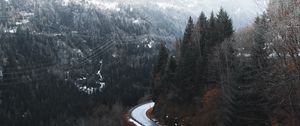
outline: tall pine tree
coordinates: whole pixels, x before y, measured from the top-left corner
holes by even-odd
[[[255,31],[254,29],[253,40],[253,45],[251,51],[251,57],[253,66],[255,69],[259,69],[266,68],[268,65],[268,54],[266,46],[266,41],[264,37],[266,33],[267,25],[266,19],[266,15],[264,14],[262,18],[258,17],[257,17],[254,25]]]
[[[230,88],[231,88],[231,101],[228,109],[232,113],[228,115],[229,119],[225,122],[225,126],[254,126],[252,125],[259,126],[268,126],[271,124],[269,120],[268,100],[264,94],[265,90],[265,86],[267,82],[265,81],[264,77],[266,77],[266,69],[265,69],[268,65],[268,61],[267,54],[265,46],[264,34],[263,30],[264,30],[265,19],[257,18],[254,25],[255,31],[253,34],[253,44],[251,52],[251,57],[242,60],[240,64],[235,70],[235,82],[231,84]]]
[[[217,16],[217,24],[219,35],[218,33],[219,42],[223,42],[225,38],[230,38],[234,31],[233,32],[233,28],[232,21],[226,11],[222,8],[221,8]]]
[[[194,95],[195,95],[196,91],[195,82],[194,84],[193,79],[195,71],[195,60],[196,58],[195,47],[192,40],[192,35],[194,30],[194,26],[193,19],[190,17],[188,21],[187,27],[186,27],[183,39],[181,45],[180,50],[180,54],[178,64],[178,69],[177,73],[178,85],[181,90],[179,91],[180,96],[178,100],[181,101],[188,101],[192,100]]]
[[[171,56],[169,59],[168,64],[167,64],[164,76],[162,79],[163,87],[162,85],[163,91],[163,92],[167,94],[170,97],[166,97],[170,100],[177,100],[174,98],[176,98],[178,94],[176,94],[176,91],[179,90],[176,86],[177,82],[176,81],[176,73],[177,65],[176,61],[175,56]]]
[[[213,11],[210,16],[208,30],[208,44],[209,48],[214,47],[216,45],[217,45],[219,39],[218,35],[219,37],[219,33],[217,27],[217,20]]]
[[[199,95],[204,92],[203,91],[205,86],[204,81],[206,77],[204,72],[206,68],[207,64],[209,49],[207,38],[208,34],[208,26],[209,24],[207,18],[203,12],[202,11],[195,26],[195,28],[193,36],[195,42],[197,46],[195,47],[197,48],[195,53],[197,54],[196,57],[196,67],[195,65],[196,72],[194,75],[194,81],[197,85],[197,89],[199,90]]]
[[[156,99],[163,89],[162,90],[162,85],[161,81],[164,75],[166,66],[167,66],[169,54],[169,51],[168,50],[162,42],[160,45],[160,47],[158,61],[154,68],[154,70],[152,74],[152,75],[154,79],[154,87],[153,85],[154,91],[154,100]]]

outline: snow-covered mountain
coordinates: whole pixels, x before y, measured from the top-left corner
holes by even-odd
[[[140,7],[156,9],[164,13],[168,13],[170,15],[176,20],[184,20],[177,17],[183,16],[188,17],[186,16],[191,16],[195,18],[199,15],[201,11],[205,12],[208,16],[212,11],[217,12],[221,6],[228,12],[234,21],[234,25],[236,29],[244,27],[252,23],[255,17],[259,15],[266,10],[269,0],[150,0],[152,1],[144,0],[84,0],[91,5],[95,5],[100,8],[105,10],[118,11],[122,10],[121,6],[130,5],[136,7]],[[65,4],[71,1],[77,1],[75,0],[64,0]],[[182,15],[176,12],[180,12],[186,15]],[[175,14],[177,15],[172,15],[172,13]],[[183,21],[178,21],[181,22]]]

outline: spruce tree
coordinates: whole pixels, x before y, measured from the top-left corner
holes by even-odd
[[[198,47],[199,50],[203,50],[204,47],[205,49],[205,41],[207,32],[208,24],[207,18],[204,13],[205,12],[201,12],[201,13],[196,24],[195,25],[194,31],[193,38],[195,42]]]
[[[265,97],[262,94],[261,90],[257,90],[256,85],[255,81],[254,83],[255,78],[251,75],[252,70],[251,65],[247,62],[249,61],[242,61],[239,66],[235,69],[235,80],[231,85],[231,95],[230,106],[228,107],[231,114],[228,115],[229,119],[225,122],[225,126],[269,126],[269,122],[267,111],[267,106],[265,105],[266,101]]]
[[[195,63],[196,55],[194,51],[195,49],[192,43],[192,35],[194,28],[193,19],[190,17],[188,21],[187,27],[186,27],[182,43],[181,44],[180,50],[180,55],[179,59],[178,64],[177,78],[179,83],[180,93],[179,91],[181,98],[180,96],[179,101],[189,101],[194,98],[193,97],[196,89],[195,90],[195,85],[193,81],[193,78],[195,70]]]
[[[153,76],[156,78],[160,78],[162,77],[164,73],[164,69],[166,66],[168,61],[169,53],[168,49],[166,47],[162,42],[160,45],[160,46],[158,58],[158,61],[155,67],[154,68]]]
[[[201,12],[201,15],[200,15],[198,20],[195,26],[195,28],[193,36],[195,42],[197,46],[197,50],[199,54],[198,56],[204,58],[206,53],[207,53],[207,40],[208,24],[207,18],[203,12]]]
[[[164,75],[166,66],[167,66],[169,54],[168,50],[162,42],[160,45],[160,47],[158,59],[158,61],[154,68],[153,75],[152,75],[154,79],[154,87],[153,85],[154,91],[154,100],[156,99],[163,89],[160,88],[162,88],[162,84],[161,81]]]
[[[228,126],[254,126],[252,125],[259,126],[269,126],[270,124],[269,119],[268,100],[265,94],[264,94],[267,81],[265,80],[267,69],[265,69],[268,65],[268,61],[264,37],[265,19],[257,18],[254,25],[255,31],[253,37],[253,46],[251,52],[251,57],[243,60],[235,71],[235,82],[231,86],[231,97],[232,97],[230,109],[231,113],[230,117],[230,121],[227,121],[226,124]]]
[[[251,52],[251,58],[253,66],[256,69],[260,69],[264,68],[268,66],[268,55],[266,45],[266,41],[264,37],[265,35],[265,30],[267,29],[266,22],[266,16],[265,14],[262,18],[258,17],[256,19],[254,26],[255,30],[253,36],[253,46]]]
[[[226,11],[222,8],[221,8],[217,16],[217,25],[219,33],[219,42],[225,41],[224,40],[225,38],[229,38],[233,33],[234,32],[233,29],[232,21]]]
[[[167,64],[164,76],[162,79],[163,87],[162,85],[163,91],[164,93],[171,94],[171,98],[170,96],[169,99],[174,100],[176,92],[176,90],[177,90],[179,89],[175,86],[178,84],[175,79],[176,79],[175,77],[176,73],[177,65],[176,61],[175,56],[171,56],[169,59],[168,64]]]
[[[214,12],[212,12],[210,16],[208,30],[208,48],[210,48],[210,49],[216,45],[217,45],[219,38],[218,40],[219,33],[217,27],[217,20],[214,14]]]
[[[204,78],[206,78],[204,70],[206,69],[208,57],[209,50],[208,49],[208,42],[207,38],[208,34],[208,26],[209,24],[207,18],[203,12],[202,11],[195,26],[195,28],[193,36],[194,39],[197,44],[196,48],[197,48],[196,52],[194,52],[198,55],[196,55],[197,59],[196,58],[196,63],[195,70],[196,68],[196,73],[194,76],[194,81],[197,85],[197,89],[198,89],[200,93],[198,94],[200,95],[204,88]]]
[[[171,56],[169,59],[168,64],[167,64],[164,76],[164,78],[163,78],[165,82],[170,82],[172,83],[170,84],[175,83],[175,76],[177,67],[177,63],[176,62],[175,56]]]

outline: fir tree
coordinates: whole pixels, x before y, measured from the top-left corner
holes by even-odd
[[[175,56],[171,56],[169,59],[168,64],[167,64],[164,76],[162,80],[163,85],[164,84],[162,88],[163,88],[163,92],[165,93],[172,94],[176,94],[176,90],[177,90],[179,89],[175,86],[178,84],[175,79],[176,79],[175,77],[176,73],[177,65],[176,61]],[[175,97],[172,97],[169,99],[174,100]]]
[[[253,37],[253,46],[251,52],[251,59],[254,69],[260,69],[264,68],[268,66],[268,54],[266,50],[267,50],[266,45],[265,47],[266,41],[264,37],[265,35],[265,30],[267,29],[266,22],[266,16],[261,17],[263,18],[257,17],[254,25],[255,29]]]
[[[195,87],[193,80],[195,69],[195,60],[196,58],[195,49],[192,42],[192,35],[194,27],[193,21],[194,20],[190,17],[188,21],[187,27],[186,27],[182,43],[180,49],[181,49],[180,54],[179,62],[178,66],[177,77],[179,83],[180,93],[179,91],[181,98],[180,96],[179,101],[189,101],[194,98],[193,97],[196,90]]]
[[[206,42],[205,44],[205,41],[207,32],[208,24],[207,18],[203,12],[202,11],[197,22],[194,29],[195,29],[193,33],[194,33],[193,36],[193,38],[195,42],[198,47],[199,50],[204,50]]]
[[[168,62],[169,53],[167,48],[166,48],[164,44],[161,43],[160,45],[159,56],[158,61],[155,67],[154,68],[153,76],[154,80],[154,98],[155,96],[154,100],[155,100],[157,96],[161,93],[163,89],[162,90],[162,85],[161,81],[164,75],[166,66]]]
[[[257,17],[254,25],[255,31],[253,37],[253,44],[251,52],[251,57],[244,60],[246,61],[241,61],[240,65],[235,69],[235,82],[231,86],[231,98],[229,106],[227,106],[230,114],[228,114],[229,119],[225,122],[226,126],[254,126],[252,125],[259,126],[270,126],[269,118],[268,101],[265,94],[264,94],[267,81],[265,80],[266,76],[267,68],[269,64],[268,62],[267,53],[265,46],[264,34],[264,29],[266,28],[265,21],[266,16],[262,18]]]
[[[154,70],[153,74],[154,78],[160,78],[162,77],[164,73],[164,69],[166,66],[168,61],[169,53],[168,49],[166,47],[162,42],[160,45],[158,60],[158,61],[155,67],[154,66]]]
[[[196,69],[196,73],[194,76],[194,82],[197,83],[197,89],[202,90],[204,89],[204,82],[205,74],[204,70],[205,70],[207,65],[208,55],[209,51],[207,38],[208,28],[209,23],[208,22],[207,18],[203,12],[202,11],[197,22],[195,26],[194,36],[193,37],[197,44],[197,49],[195,53],[197,54],[196,64],[195,69]],[[203,91],[198,91],[201,92]]]
[[[219,39],[218,38],[219,34],[218,36],[219,33],[217,27],[217,20],[214,14],[214,12],[212,12],[210,16],[208,30],[208,44],[209,48],[211,48],[215,46],[215,44],[216,46]]]
[[[254,126],[252,125],[259,126],[268,126],[270,123],[267,121],[269,120],[267,112],[267,106],[265,105],[266,101],[265,97],[262,94],[261,90],[257,90],[255,81],[253,80],[255,79],[251,74],[252,69],[248,62],[244,62],[236,68],[235,73],[235,82],[231,84],[231,93],[232,97],[229,109],[231,113],[232,114],[227,116],[231,119],[224,124],[227,126]]]
[[[219,42],[225,41],[224,40],[225,38],[229,38],[233,33],[234,32],[233,29],[232,21],[229,17],[226,11],[222,8],[221,8],[217,16],[217,22],[219,34]]]

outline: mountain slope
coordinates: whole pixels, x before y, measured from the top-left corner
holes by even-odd
[[[120,11],[120,5],[130,5],[135,7],[140,6],[144,8],[152,8],[160,11],[161,12],[169,14],[167,15],[178,17],[174,20],[179,20],[184,19],[177,16],[185,16],[186,19],[188,15],[196,18],[200,13],[202,11],[209,15],[213,11],[215,12],[219,10],[220,7],[223,7],[230,15],[233,19],[235,28],[238,29],[246,26],[253,22],[255,17],[259,15],[266,10],[269,0],[247,0],[243,1],[235,0],[182,0],[154,0],[150,1],[144,0],[85,0],[89,3],[97,6],[100,8],[110,10]],[[69,2],[71,0],[64,0]]]

